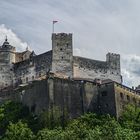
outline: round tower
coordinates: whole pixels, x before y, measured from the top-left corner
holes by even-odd
[[[6,88],[12,86],[13,86],[13,79],[14,75],[13,68],[13,64],[15,61],[15,47],[11,46],[8,41],[7,36],[4,42],[0,48],[0,89]]]
[[[15,47],[11,46],[8,41],[7,36],[3,44],[0,48],[0,63],[5,63],[10,64],[15,62]]]

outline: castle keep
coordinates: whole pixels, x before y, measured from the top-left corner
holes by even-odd
[[[7,39],[0,48],[0,102],[10,99],[21,102],[29,107],[31,111],[37,113],[43,110],[48,110],[49,108],[53,108],[53,106],[58,106],[62,112],[66,109],[68,113],[70,118],[74,118],[88,111],[97,113],[104,114],[108,113],[114,116],[119,117],[125,105],[129,103],[132,103],[139,106],[140,104],[139,87],[136,92],[136,90],[130,88],[122,85],[122,80],[120,64],[120,54],[107,53],[105,61],[101,61],[85,58],[78,56],[73,56],[73,49],[72,34],[60,33],[52,33],[52,50],[42,54],[37,55],[32,51],[27,50],[23,52],[16,52],[15,47],[11,46]]]

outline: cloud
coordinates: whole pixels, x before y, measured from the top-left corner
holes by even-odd
[[[129,86],[138,86],[139,83],[140,85],[140,56],[136,55],[132,55],[132,54],[130,55],[122,55],[122,62],[121,60],[122,64],[122,72],[124,84],[128,85]]]
[[[5,28],[7,27],[3,24],[1,25],[0,26],[0,36],[1,34],[0,41],[1,46],[2,45],[4,41],[6,36],[7,36],[8,40],[12,46],[17,47],[15,48],[19,51],[22,51],[26,49],[27,45],[28,46],[26,42],[23,42],[11,29]]]
[[[129,86],[136,85],[140,84],[139,80],[140,74],[139,70],[140,68],[139,64],[140,40],[140,13],[140,1],[136,0],[96,0],[71,0],[70,2],[65,0],[57,1],[59,0],[22,0],[24,1],[14,0],[10,1],[4,0],[0,0],[0,28],[2,31],[3,27],[7,32],[11,32],[15,35],[11,38],[8,34],[9,42],[20,49],[25,49],[27,45],[22,40],[27,41],[29,45],[37,54],[42,53],[51,49],[52,20],[56,20],[60,21],[55,25],[55,32],[69,32],[73,33],[73,39],[74,55],[78,55],[94,59],[105,60],[106,53],[111,52],[117,53],[121,54],[122,58],[122,72],[124,79],[124,83]],[[0,44],[4,40],[5,34],[0,37]],[[6,26],[2,25],[1,24],[5,24]]]

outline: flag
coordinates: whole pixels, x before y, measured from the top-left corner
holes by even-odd
[[[57,23],[59,21],[53,21],[53,24]]]

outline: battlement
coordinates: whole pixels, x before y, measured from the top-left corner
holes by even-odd
[[[58,39],[73,38],[72,37],[72,33],[53,33],[52,35],[52,39],[55,39],[53,38]]]
[[[115,59],[118,60],[120,60],[120,54],[112,53],[108,52],[110,53],[107,53],[106,57],[106,61],[111,61]]]

